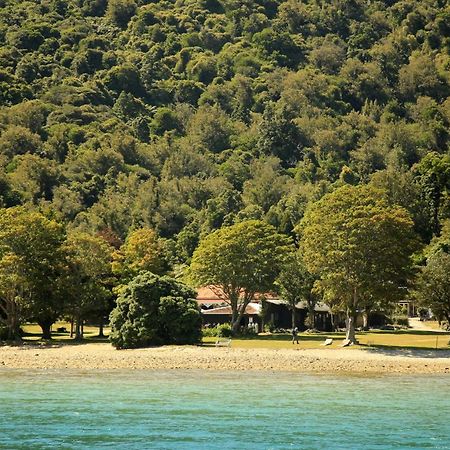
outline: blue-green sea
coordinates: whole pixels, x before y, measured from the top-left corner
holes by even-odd
[[[154,371],[28,371],[2,369],[0,373],[0,448],[9,449],[221,449],[432,449],[450,449],[450,376],[381,376],[371,377],[250,372]]]

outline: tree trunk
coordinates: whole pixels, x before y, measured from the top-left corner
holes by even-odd
[[[292,328],[293,330],[296,326],[296,309],[294,304],[291,310],[292,316],[291,318],[292,320]]]
[[[231,320],[232,330],[234,334],[237,330],[237,328],[239,325],[240,319],[238,322],[238,313],[237,309],[233,308],[232,309],[232,315]]]
[[[239,331],[239,327],[243,316],[245,312],[246,306],[247,306],[249,302],[244,302],[241,306],[238,311],[235,311],[235,314],[232,315],[237,318],[232,322],[232,333],[235,334]]]
[[[314,306],[308,305],[308,314],[309,322],[311,329],[315,329],[316,328],[315,319],[315,310]]]
[[[81,317],[77,317],[75,324],[75,340],[77,341],[81,341],[83,338],[82,324],[82,320]]]
[[[239,325],[237,321],[238,315],[238,296],[233,294],[234,295],[230,295],[230,303],[231,311],[232,315],[231,320],[232,333],[235,334]]]
[[[51,328],[54,322],[52,319],[46,319],[38,320],[38,325],[41,327],[42,331],[42,339],[48,340],[52,339]]]
[[[352,344],[357,344],[355,326],[356,318],[354,313],[352,312],[351,312],[347,314],[346,326],[347,324],[346,336],[346,340],[347,340]]]
[[[362,318],[363,316],[363,329],[367,331],[369,328],[369,313],[366,309],[363,313]]]
[[[331,311],[330,313],[330,317],[331,327],[333,332],[336,331],[335,318],[334,314]]]
[[[98,337],[102,338],[105,337],[104,332],[104,321],[103,316],[101,316],[100,321],[99,328],[99,332]]]
[[[447,319],[447,325],[449,328],[450,330],[450,313],[446,313],[445,315]]]
[[[309,323],[311,329],[315,329],[316,327],[316,323],[315,310],[316,302],[314,297],[311,293],[306,300],[307,300],[308,317]]]
[[[20,319],[19,320],[20,312],[20,308],[15,300],[6,300],[7,331],[7,339],[12,341],[13,340],[18,340],[21,338],[20,333],[20,329],[19,325]]]
[[[70,334],[70,338],[73,338],[74,334],[74,319],[75,318],[71,317],[70,326],[71,324]]]
[[[353,290],[353,296],[351,306],[347,307],[346,334],[346,340],[348,340],[350,344],[357,344],[355,328],[356,319],[356,315],[358,300],[358,292],[356,286]]]

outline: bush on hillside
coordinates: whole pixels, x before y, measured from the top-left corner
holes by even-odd
[[[183,284],[168,276],[159,276],[149,272],[145,272],[137,276],[126,286],[117,299],[117,305],[110,315],[112,331],[110,337],[112,344],[119,349],[144,347],[153,345],[174,344],[195,344],[201,340],[201,315],[195,299],[195,291]]]

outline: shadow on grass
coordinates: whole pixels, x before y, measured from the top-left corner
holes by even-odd
[[[450,358],[450,349],[430,349],[418,347],[410,347],[392,346],[380,345],[372,346],[360,345],[360,347],[365,348],[369,352],[375,354],[380,354],[388,356],[399,356],[417,358],[427,358],[431,359],[444,358]]]
[[[406,335],[429,336],[446,336],[446,335],[450,337],[450,332],[448,332],[437,330],[421,330],[410,329],[406,330],[394,330],[396,331],[389,330],[373,330],[362,332],[358,332],[358,334],[391,334]]]
[[[61,333],[53,332],[51,340],[42,339],[41,333],[23,333],[22,340],[5,343],[6,345],[19,346],[34,346],[32,345],[43,347],[43,346],[54,347],[70,346],[81,345],[91,343],[109,343],[109,339],[108,336],[101,337],[99,336],[86,336],[81,340],[77,340],[74,338],[70,338],[69,333],[65,332]]]
[[[235,339],[244,340],[272,341],[292,341],[292,335],[287,333],[286,334],[282,334],[260,335],[241,335],[235,336]],[[344,338],[345,333],[339,332],[330,332],[328,333],[324,332],[323,334],[319,334],[299,333],[299,339],[305,341],[324,341],[325,339],[332,338],[337,339]]]

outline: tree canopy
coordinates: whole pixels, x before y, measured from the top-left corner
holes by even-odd
[[[388,303],[399,299],[405,295],[412,268],[412,253],[418,249],[411,218],[404,208],[388,205],[385,193],[369,186],[344,186],[326,195],[307,210],[298,230],[306,267],[312,272],[320,276],[322,287],[339,300],[343,309],[347,312],[347,337],[351,342],[355,342],[354,322],[358,311],[364,308],[365,297],[372,296]]]
[[[440,222],[450,217],[447,190],[437,159],[444,164],[449,143],[450,101],[448,7],[439,0],[393,2],[292,0],[231,2],[102,0],[75,0],[36,3],[4,0],[0,14],[0,206],[22,205],[53,210],[56,219],[78,230],[94,234],[112,230],[122,242],[134,229],[149,228],[172,245],[184,248],[173,263],[188,264],[193,250],[184,242],[188,233],[194,242],[215,229],[244,220],[261,219],[275,226],[280,232],[291,233],[303,213],[305,204],[332,189],[335,183],[365,184],[376,174],[394,169],[411,198],[410,204],[426,203],[419,218],[413,215],[417,231],[428,241],[439,232]]]
[[[420,268],[420,272],[417,279],[413,297],[421,307],[430,310],[439,321],[446,320],[450,325],[450,221],[446,221],[443,225],[441,236],[434,239],[424,251],[426,257],[424,263]]]
[[[62,290],[62,281],[65,275],[66,263],[64,246],[65,242],[64,230],[61,225],[37,212],[28,212],[23,208],[0,209],[0,307],[4,314],[2,315],[8,327],[9,338],[18,337],[20,322],[23,317],[34,318],[42,328],[46,339],[50,336],[50,327],[56,320],[63,310],[64,294]]]
[[[217,230],[202,240],[193,255],[190,269],[192,279],[196,285],[209,285],[221,291],[224,295],[232,310],[232,322],[233,332],[237,331],[242,317],[248,304],[256,298],[254,294],[268,292],[273,289],[275,280],[279,273],[286,258],[293,249],[290,240],[286,237],[276,232],[275,228],[261,221],[251,220]]]
[[[164,0],[153,2],[138,0],[42,0],[36,1],[0,0],[0,208],[22,208],[31,214],[40,214],[56,226],[55,235],[77,233],[102,238],[114,247],[113,270],[123,285],[145,270],[183,276],[199,243],[217,230],[253,220],[273,226],[277,233],[291,237],[310,205],[343,186],[373,186],[387,191],[386,208],[405,207],[413,221],[414,229],[425,246],[442,233],[444,222],[450,218],[449,174],[450,78],[450,6],[442,0],[326,0],[239,0]],[[18,269],[23,257],[5,253],[3,263],[7,292],[31,289]],[[69,267],[67,262],[54,264],[54,281]],[[53,306],[45,313],[33,307],[36,317],[55,317]],[[50,304],[59,305],[59,299],[46,296]],[[368,296],[366,309],[376,297]]]
[[[112,312],[110,318],[112,329],[110,340],[117,349],[143,347],[151,345],[172,344],[194,344],[200,341],[201,335],[201,317],[195,298],[195,291],[172,278],[165,276],[160,277],[149,272],[144,272],[133,279],[118,296],[116,308]]]

